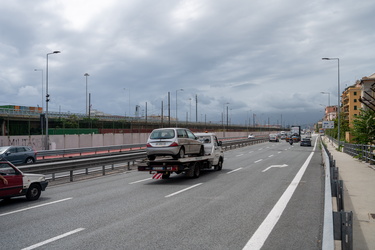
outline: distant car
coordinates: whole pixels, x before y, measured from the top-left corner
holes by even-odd
[[[272,142],[272,141],[279,142],[279,138],[277,134],[270,134],[269,137],[269,141]]]
[[[311,141],[311,139],[307,138],[303,138],[300,142],[300,146],[312,146]]]
[[[281,134],[280,138],[281,140],[285,140],[287,136],[285,135],[287,134]]]
[[[198,139],[189,129],[183,128],[162,128],[160,129],[156,129],[152,131],[148,139],[146,147],[147,156],[149,160],[155,160],[156,156],[171,156],[175,159],[183,158],[186,155],[195,155],[204,156],[204,146]]]
[[[35,163],[36,161],[36,157],[37,153],[31,147],[25,146],[2,146],[4,147],[0,147],[0,160],[4,161],[8,161],[15,165],[24,164],[28,164]]]
[[[255,136],[253,134],[249,134],[251,135],[248,135],[248,139],[255,139]]]
[[[40,174],[30,174],[24,173],[12,164],[9,162],[2,161],[0,164],[0,175],[3,177],[0,180],[0,199],[8,199],[12,197],[25,195],[27,200],[36,200],[41,196],[41,191],[45,190],[48,184],[46,180],[44,175]],[[5,183],[4,178],[6,181]]]

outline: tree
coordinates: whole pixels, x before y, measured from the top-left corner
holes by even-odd
[[[374,142],[375,138],[375,112],[369,109],[368,110],[364,110],[362,109],[360,113],[353,121],[353,128],[352,130],[354,138],[354,141],[359,144],[370,144]]]

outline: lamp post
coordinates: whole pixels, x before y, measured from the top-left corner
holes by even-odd
[[[322,58],[322,60],[337,60],[338,66],[338,105],[337,109],[338,117],[338,148],[340,151],[340,62],[339,58]]]
[[[330,106],[330,93],[328,92],[321,92],[321,94],[328,94],[328,106]]]
[[[89,113],[88,106],[88,76],[91,76],[87,73],[84,74],[84,75],[86,79],[86,115],[90,114]]]
[[[44,74],[43,69],[34,69],[34,71],[41,71],[42,85],[42,109],[44,112],[44,79],[43,81],[44,76],[43,78]]]
[[[49,143],[48,126],[48,106],[49,100],[48,83],[48,56],[52,54],[57,54],[62,52],[58,51],[54,51],[50,53],[47,53],[46,56],[46,113],[45,117],[46,121],[46,132],[45,145],[45,149],[48,150],[49,150]]]
[[[180,89],[176,90],[176,126],[177,128],[178,116],[178,111],[177,106],[178,108],[177,94],[178,91],[185,91],[183,89]]]

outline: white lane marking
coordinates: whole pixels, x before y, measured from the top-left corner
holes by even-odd
[[[192,186],[176,192],[168,195],[164,197],[167,198],[168,198],[183,192],[191,189],[203,184],[204,183],[199,183],[197,184]]]
[[[264,159],[261,159],[256,161],[253,163],[257,163],[262,161]]]
[[[279,151],[278,154],[282,153],[282,151]]]
[[[86,229],[84,228],[79,228],[74,230],[58,236],[52,238],[47,240],[33,245],[26,248],[21,249],[24,250],[31,250],[47,244],[52,242],[63,238],[73,234],[79,232]]]
[[[260,148],[257,150],[262,150],[264,148]]]
[[[255,151],[251,151],[247,153],[249,153],[249,154],[254,152]]]
[[[239,157],[244,155],[242,154],[238,154],[240,155],[236,155],[236,157]]]
[[[282,165],[272,165],[269,167],[263,170],[262,172],[265,172],[272,168],[282,168],[287,166],[289,165],[284,164]]]
[[[146,179],[140,180],[129,183],[130,184],[134,184],[146,181],[151,180],[152,180],[152,178],[148,178]]]
[[[275,155],[271,155],[267,157],[269,157],[269,158],[274,156]]]
[[[72,197],[68,198],[66,198],[64,199],[51,202],[38,205],[26,208],[13,211],[1,214],[0,213],[0,217],[3,216],[19,212],[21,212],[32,209],[44,206],[50,205],[61,202],[66,201],[72,199]]]
[[[307,159],[294,178],[288,187],[270,212],[265,219],[252,236],[248,242],[242,250],[257,250],[261,249],[274,227],[280,218],[287,205],[298,185],[314,153],[314,151],[310,153]]]
[[[227,173],[228,174],[230,174],[237,171],[241,170],[243,168],[239,168],[235,169]]]

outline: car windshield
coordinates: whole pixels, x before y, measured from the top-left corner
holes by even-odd
[[[175,137],[175,133],[173,129],[162,129],[160,130],[155,130],[151,133],[150,138],[151,139],[171,139]]]
[[[211,141],[210,136],[199,136],[198,139],[200,142],[205,143],[211,143]]]
[[[4,153],[9,147],[0,147],[0,154]]]

